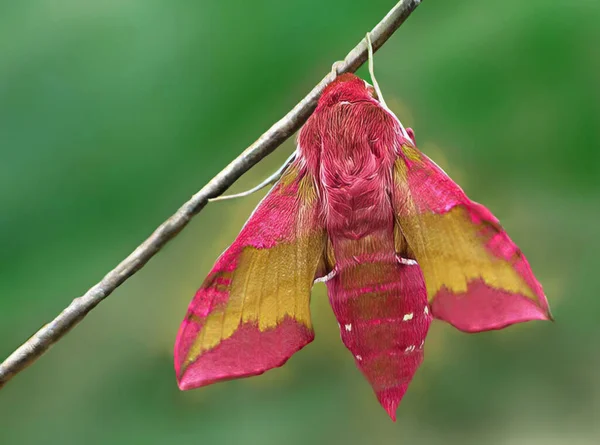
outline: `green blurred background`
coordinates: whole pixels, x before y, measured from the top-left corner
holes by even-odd
[[[534,322],[491,333],[466,335],[436,321],[426,343],[426,359],[399,409],[397,423],[390,422],[342,344],[322,283],[314,287],[312,306],[317,339],[282,367],[260,376],[183,393],[177,389],[172,364],[172,344],[188,303],[218,255],[233,239],[263,193],[239,201],[210,204],[167,248],[117,291],[36,364],[9,383],[0,394],[0,444],[308,444],[600,444],[600,351],[599,294],[600,144],[600,2],[596,0],[468,0],[442,1],[426,0],[376,56],[376,71],[387,101],[405,123],[415,129],[419,146],[455,178],[472,198],[489,206],[527,255],[548,296],[557,323]],[[5,356],[121,260],[179,206],[275,121],[283,115],[393,6],[394,0],[213,1],[171,0],[0,0],[0,358]],[[291,140],[232,187],[237,192],[255,184],[282,163],[295,146]]]

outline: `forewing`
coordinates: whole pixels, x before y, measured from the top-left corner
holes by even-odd
[[[191,302],[178,334],[175,346],[175,368],[180,389],[190,389],[227,379],[256,375],[286,362],[288,358],[314,338],[310,315],[310,293],[325,245],[325,234],[317,204],[318,200],[314,180],[297,161],[291,165],[282,178],[256,209],[234,242],[221,256]]]
[[[434,317],[444,320],[463,331],[474,332],[502,328],[514,323],[538,319],[550,319],[547,300],[524,255],[509,237],[489,210],[483,206],[470,200],[458,185],[451,180],[439,167],[412,145],[405,143],[400,149],[395,163],[392,196],[397,223],[402,234],[407,240],[411,256],[416,259],[424,274],[428,297]]]

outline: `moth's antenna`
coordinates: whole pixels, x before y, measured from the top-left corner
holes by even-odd
[[[374,60],[373,49],[370,34],[370,32],[367,32],[366,37],[368,49],[368,67],[370,76],[373,82],[373,85],[376,91],[379,100],[383,107],[388,108],[383,97],[381,90],[375,76],[374,71]]]
[[[380,103],[382,107],[392,114],[397,120],[401,128],[402,133],[405,138],[410,141],[414,144],[414,142],[400,121],[389,108],[386,103],[374,73],[374,59],[372,43],[370,35],[370,32],[367,32],[366,36],[368,52],[368,65],[369,73],[371,78]]]
[[[280,168],[269,177],[262,182],[256,186],[246,191],[237,194],[220,196],[213,198],[208,199],[208,202],[212,202],[232,199],[244,197],[248,196],[268,186],[277,182],[281,177],[288,166],[292,163],[296,156],[296,150],[285,162]]]

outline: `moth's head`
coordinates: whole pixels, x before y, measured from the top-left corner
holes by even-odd
[[[318,107],[329,106],[341,102],[351,102],[370,101],[377,98],[374,88],[365,81],[353,74],[349,73],[345,73],[340,75],[330,84],[325,88],[319,101]]]

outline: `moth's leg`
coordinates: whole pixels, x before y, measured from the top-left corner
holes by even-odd
[[[384,99],[380,88],[375,76],[374,69],[374,56],[370,32],[367,32],[366,37],[368,53],[368,67],[370,76],[373,82],[373,87],[374,87],[380,103],[382,107],[391,112],[386,103]],[[402,124],[399,119],[397,119],[404,137],[413,142],[414,145],[414,140]]]
[[[207,201],[212,202],[226,200],[244,197],[248,196],[268,186],[276,183],[281,177],[288,166],[292,163],[296,156],[296,152],[294,152],[277,171],[272,174],[272,175],[256,186],[246,191],[237,194],[220,196],[213,198],[211,198]]]
[[[373,49],[370,34],[370,32],[367,32],[366,37],[368,53],[368,67],[370,76],[373,82],[374,87],[378,96],[379,100],[383,107],[388,108],[383,97],[381,90],[375,76],[374,71],[374,60]]]

